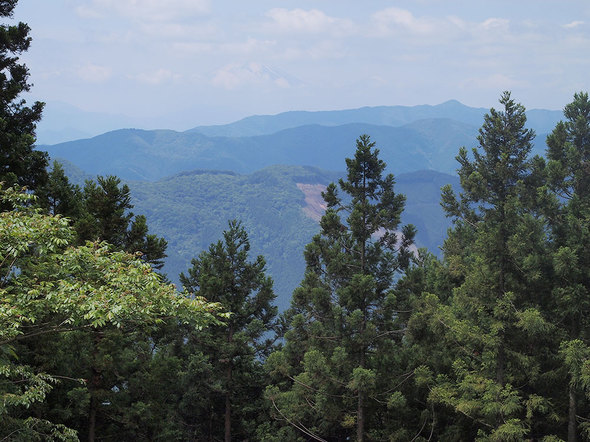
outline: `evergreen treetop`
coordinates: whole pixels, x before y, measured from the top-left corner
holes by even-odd
[[[47,153],[34,150],[36,123],[40,121],[44,103],[36,102],[30,107],[26,106],[25,100],[19,97],[22,93],[30,90],[31,85],[28,81],[29,72],[26,66],[19,62],[18,56],[29,49],[31,39],[29,35],[30,29],[26,24],[20,22],[15,25],[8,25],[4,24],[0,26],[0,182],[4,182],[6,188],[15,185],[34,190],[44,185],[47,179]],[[12,16],[17,0],[0,0],[0,17],[8,18]]]

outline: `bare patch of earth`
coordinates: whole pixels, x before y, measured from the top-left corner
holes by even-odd
[[[318,223],[325,212],[326,204],[322,197],[321,193],[325,191],[326,186],[321,184],[310,184],[296,183],[297,187],[302,191],[305,197],[305,205],[303,208],[304,213],[309,217]],[[379,238],[384,235],[384,230],[381,229],[372,236],[375,238]],[[417,254],[417,248],[413,243],[409,249],[415,254]],[[401,232],[396,232],[397,239],[401,242]]]
[[[305,205],[303,208],[304,213],[312,219],[316,221],[320,220],[326,210],[326,206],[321,194],[326,189],[326,185],[316,184],[310,184],[296,183],[297,187],[302,191],[305,197]]]

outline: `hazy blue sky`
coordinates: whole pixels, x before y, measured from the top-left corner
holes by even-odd
[[[251,114],[267,114],[290,110],[326,110],[378,105],[437,104],[452,98],[473,106],[489,107],[495,105],[502,90],[511,89],[514,97],[528,108],[561,109],[577,90],[590,90],[590,2],[586,0],[465,0],[365,1],[327,0],[20,0],[14,18],[30,24],[34,43],[24,58],[30,69],[34,97],[48,102],[61,101],[89,111],[120,113],[142,118],[177,113],[187,117],[178,120],[180,126],[226,122]]]

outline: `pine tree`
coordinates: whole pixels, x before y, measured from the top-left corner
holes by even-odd
[[[555,275],[552,281],[555,302],[553,320],[563,331],[562,353],[569,376],[568,409],[568,441],[576,441],[579,433],[576,416],[588,411],[588,402],[581,393],[584,385],[582,366],[590,355],[590,349],[585,343],[590,337],[590,303],[588,295],[590,291],[589,267],[590,257],[590,103],[587,93],[575,93],[573,102],[567,105],[564,110],[565,121],[559,122],[547,139],[548,177],[552,198],[552,204],[547,205],[551,228]],[[589,432],[589,425],[581,424],[587,439]]]
[[[72,221],[76,220],[81,216],[83,195],[79,186],[71,184],[63,169],[62,165],[58,162],[54,161],[52,169],[49,173],[47,183],[37,190],[40,206],[46,209],[51,215],[61,215],[67,217]]]
[[[399,319],[395,314],[395,296],[392,290],[396,272],[406,268],[411,258],[410,247],[414,234],[413,226],[406,226],[399,232],[400,220],[406,197],[395,193],[393,175],[382,176],[386,166],[368,135],[362,135],[357,141],[354,158],[346,159],[348,177],[339,181],[338,186],[345,196],[341,197],[335,184],[331,183],[323,194],[328,209],[320,222],[321,231],[305,249],[306,275],[299,288],[295,290],[290,311],[290,330],[285,334],[285,348],[271,356],[268,364],[276,383],[267,393],[279,419],[291,424],[299,433],[325,440],[365,440],[370,433],[379,431],[383,409],[389,398],[387,393],[382,395],[380,383],[391,377],[394,367],[387,366],[401,337]]]
[[[41,118],[44,103],[36,102],[28,108],[24,99],[20,98],[21,94],[29,91],[31,86],[28,82],[29,72],[26,66],[19,62],[18,56],[28,50],[31,42],[30,29],[26,24],[20,22],[16,25],[0,25],[0,182],[4,182],[5,187],[16,185],[20,187],[26,186],[31,191],[43,186],[47,179],[47,153],[34,150],[36,124]],[[0,18],[12,17],[17,0],[0,0]]]
[[[546,433],[547,416],[551,415],[550,402],[544,393],[545,349],[552,346],[551,327],[545,318],[549,296],[544,276],[547,264],[542,257],[546,255],[545,224],[535,204],[536,187],[542,182],[542,159],[529,157],[535,132],[525,128],[526,118],[524,107],[512,100],[507,91],[500,98],[501,112],[493,109],[486,115],[478,137],[479,147],[472,150],[472,159],[463,147],[457,158],[460,164],[459,174],[463,191],[458,199],[449,186],[443,188],[442,204],[448,215],[454,218],[454,227],[445,243],[445,259],[450,269],[463,280],[453,292],[448,307],[430,299],[437,325],[444,324],[445,339],[454,345],[453,372],[440,375],[430,394],[433,403],[450,407],[472,420],[471,438],[478,436],[495,440],[517,440]]]
[[[209,394],[199,400],[207,403],[208,409],[203,411],[202,420],[212,423],[212,428],[202,428],[201,437],[219,438],[223,435],[225,441],[253,438],[255,423],[260,415],[260,405],[265,384],[261,363],[272,349],[269,334],[272,330],[277,310],[272,304],[275,296],[272,290],[272,280],[265,275],[265,261],[261,255],[253,261],[249,261],[250,246],[247,234],[239,221],[229,221],[229,228],[223,234],[223,239],[212,245],[196,259],[191,260],[192,265],[187,274],[180,274],[180,280],[185,289],[220,305],[232,314],[224,326],[212,327],[199,337],[199,342],[193,351],[203,355],[205,364],[210,365]],[[224,410],[219,413],[212,410]]]

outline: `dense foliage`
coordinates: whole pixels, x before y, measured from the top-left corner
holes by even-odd
[[[192,259],[192,266],[187,273],[179,275],[181,282],[186,290],[205,296],[208,300],[217,302],[232,314],[223,326],[211,327],[187,343],[189,353],[202,355],[203,362],[209,366],[209,376],[200,378],[202,401],[194,411],[199,437],[205,439],[226,440],[246,440],[254,436],[256,427],[260,420],[260,408],[263,408],[262,395],[265,384],[265,379],[262,362],[272,348],[272,341],[269,334],[275,324],[276,308],[271,304],[275,297],[272,288],[272,280],[265,275],[265,261],[261,255],[249,262],[250,245],[246,231],[238,221],[230,221],[228,229],[223,232],[223,239],[212,245],[196,259]]]
[[[577,94],[565,110],[566,121],[558,124],[548,139],[547,161],[530,155],[534,133],[526,127],[525,110],[506,93],[500,99],[501,109],[486,114],[476,149],[459,151],[460,193],[444,186],[441,204],[453,221],[440,260],[424,250],[409,252],[415,229],[399,225],[406,198],[392,190],[394,183],[369,136],[360,136],[354,156],[346,161],[347,176],[326,188],[323,195],[327,209],[320,222],[320,232],[307,246],[305,275],[280,323],[274,323],[273,295],[262,257],[248,261],[249,239],[243,226],[234,220],[219,241],[193,260],[192,267],[179,278],[188,290],[232,312],[228,319],[199,332],[186,325],[186,312],[174,312],[175,320],[162,322],[162,311],[155,311],[147,287],[167,287],[157,280],[132,282],[134,265],[147,275],[162,262],[166,241],[149,235],[144,217],[131,214],[130,190],[115,177],[100,177],[81,188],[70,184],[59,164],[52,167],[46,186],[38,191],[41,209],[24,205],[3,215],[11,222],[4,225],[3,311],[4,435],[27,440],[116,437],[120,440],[200,440],[241,438],[255,440],[565,440],[588,439],[590,348],[588,344],[588,181],[589,109],[587,93]],[[20,231],[31,219],[43,224],[42,235],[24,243]],[[196,302],[169,292],[175,302]],[[132,251],[145,262],[135,261],[123,251]],[[234,175],[219,173],[217,180],[234,179]],[[33,198],[10,190],[11,198]],[[83,245],[85,239],[110,241]],[[284,339],[272,344],[275,331]],[[131,287],[142,291],[139,299]]]
[[[306,248],[306,274],[301,286],[294,292],[292,307],[287,313],[289,319],[284,348],[272,355],[268,365],[276,384],[267,391],[278,416],[309,436],[319,435],[340,440],[352,438],[363,441],[367,435],[375,433],[380,425],[388,395],[383,393],[383,383],[394,374],[385,362],[387,352],[393,351],[399,341],[399,327],[394,314],[395,300],[392,290],[395,272],[408,267],[410,257],[409,248],[414,234],[413,226],[407,226],[396,233],[406,198],[394,192],[393,175],[382,176],[386,165],[379,157],[379,152],[366,134],[357,139],[357,148],[354,158],[347,160],[347,178],[339,181],[339,189],[346,195],[341,197],[335,184],[330,184],[323,196],[328,208],[320,221],[321,231]]]
[[[135,212],[146,215],[151,232],[155,232],[168,242],[166,263],[163,269],[172,282],[178,282],[177,275],[186,269],[198,251],[206,250],[211,242],[222,235],[229,219],[239,219],[248,232],[253,255],[261,254],[266,258],[268,273],[273,276],[277,307],[282,311],[289,307],[292,292],[299,284],[305,268],[303,253],[306,245],[319,231],[320,206],[323,202],[320,192],[331,182],[338,180],[344,174],[325,171],[312,167],[288,166],[273,166],[248,175],[217,171],[194,171],[176,175],[157,182],[129,182]],[[460,187],[458,177],[431,171],[423,171],[410,174],[396,175],[396,190],[408,197],[402,217],[402,222],[414,224],[418,230],[415,239],[417,247],[426,247],[438,255],[450,223],[440,206],[440,186],[451,182],[456,190]],[[302,208],[309,207],[301,188],[303,184],[314,192],[312,196],[318,218],[312,219]],[[337,167],[344,170],[346,164],[342,161]],[[72,168],[66,167],[69,176]]]
[[[475,148],[458,150],[460,191],[444,186],[441,205],[452,221],[440,258],[414,246],[415,227],[401,224],[407,197],[398,192],[376,145],[367,134],[359,136],[353,157],[346,159],[347,176],[329,185],[322,194],[326,209],[319,223],[320,230],[306,246],[304,276],[288,308],[277,320],[274,293],[263,256],[250,259],[249,221],[230,221],[221,238],[204,251],[186,244],[195,257],[180,280],[186,290],[181,293],[157,273],[166,252],[167,241],[149,233],[145,216],[132,214],[131,189],[115,176],[100,176],[80,187],[71,183],[59,163],[48,171],[45,153],[33,150],[35,129],[43,105],[26,106],[17,96],[29,88],[27,67],[18,63],[18,55],[30,45],[27,25],[0,27],[0,220],[0,439],[21,441],[50,440],[192,441],[235,440],[288,441],[451,441],[590,440],[590,101],[587,93],[577,93],[547,140],[546,158],[532,156],[534,132],[527,128],[525,110],[507,91],[500,98],[501,108],[485,115]],[[237,176],[231,173],[217,173],[190,197],[206,199]],[[245,178],[253,189],[280,180],[279,169]],[[252,197],[250,203],[274,224],[301,213],[300,209],[267,215],[260,200]],[[10,17],[17,0],[0,0],[0,17]],[[195,222],[210,224],[220,213],[213,206],[208,217],[200,213]]]
[[[173,286],[164,284],[147,264],[124,252],[112,252],[106,243],[91,243],[75,247],[71,245],[74,235],[66,219],[47,215],[22,204],[33,196],[10,190],[1,193],[3,203],[15,205],[13,210],[0,213],[0,260],[2,277],[0,281],[0,382],[1,407],[0,435],[15,440],[47,440],[53,438],[75,439],[75,432],[61,424],[53,425],[46,415],[41,418],[35,413],[26,412],[47,400],[56,383],[63,379],[84,389],[88,383],[79,371],[75,377],[64,378],[62,373],[48,372],[38,359],[29,355],[30,345],[58,341],[65,335],[82,331],[100,330],[108,327],[123,330],[140,326],[145,327],[170,319],[200,327],[218,321],[214,315],[217,306],[199,298],[179,296]]]

